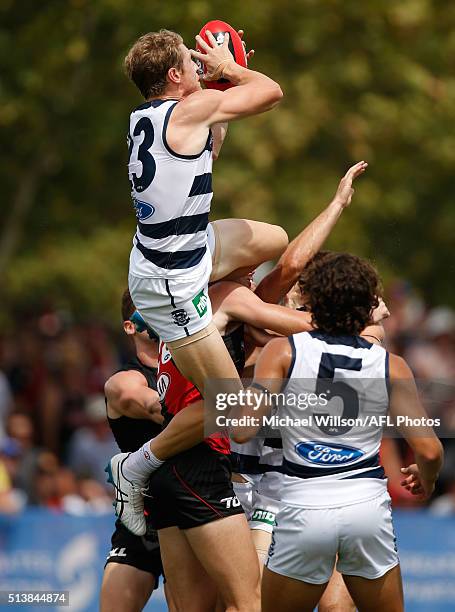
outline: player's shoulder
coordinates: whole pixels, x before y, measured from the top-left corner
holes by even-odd
[[[147,386],[147,381],[145,375],[138,370],[132,369],[119,371],[111,376],[105,383],[104,388],[105,395],[108,400],[111,398],[118,397],[127,390],[139,386]]]
[[[267,343],[263,350],[264,351],[266,350],[270,357],[276,356],[274,357],[292,358],[294,351],[294,336],[287,337],[274,338]]]
[[[255,378],[270,378],[270,373],[273,372],[273,377],[279,377],[284,378],[289,371],[294,360],[294,350],[289,338],[284,337],[276,338],[269,341],[262,350],[257,361],[255,369]]]
[[[389,373],[390,379],[406,379],[413,378],[413,374],[410,367],[404,358],[398,355],[389,352]]]
[[[177,103],[173,112],[173,121],[184,120],[194,122],[203,120],[216,110],[222,99],[223,92],[211,89],[204,89],[192,93]]]

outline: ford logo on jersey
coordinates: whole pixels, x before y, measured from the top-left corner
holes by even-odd
[[[347,465],[355,462],[366,453],[356,448],[344,445],[335,445],[317,441],[309,441],[307,442],[300,442],[295,445],[296,452],[308,462],[322,466]]]
[[[155,211],[155,207],[150,204],[137,199],[133,197],[133,205],[136,213],[136,217],[137,217],[139,221],[143,221],[149,218],[153,215]]]

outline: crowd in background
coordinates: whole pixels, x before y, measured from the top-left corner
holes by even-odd
[[[15,513],[27,506],[38,506],[78,514],[111,512],[112,491],[105,481],[104,467],[109,457],[118,451],[106,419],[103,389],[106,380],[130,354],[131,348],[120,327],[115,333],[100,321],[72,322],[69,313],[50,311],[22,319],[11,328],[0,333],[0,512]],[[388,349],[405,357],[415,373],[425,406],[431,416],[441,418],[446,436],[443,440],[446,456],[436,495],[430,504],[430,511],[442,514],[455,513],[455,312],[445,307],[428,308],[406,282],[397,281],[387,290],[387,303],[392,315],[385,323]],[[420,503],[401,487],[400,467],[412,462],[412,455],[401,439],[386,439],[382,449],[382,459],[389,478],[389,488],[395,507],[420,507]]]

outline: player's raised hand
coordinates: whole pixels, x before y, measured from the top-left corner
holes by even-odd
[[[250,60],[254,55],[255,53],[255,50],[253,49],[248,52],[246,52],[246,44],[244,40],[243,39],[244,34],[244,30],[241,29],[237,31],[239,36],[242,41],[243,46],[245,50],[246,59],[248,64]]]
[[[199,46],[205,53],[202,53],[194,50],[190,50],[192,57],[201,61],[206,67],[206,72],[202,78],[207,81],[213,81],[217,80],[221,77],[223,70],[230,61],[236,62],[228,47],[230,37],[228,32],[225,33],[223,43],[219,46],[211,31],[206,30],[206,34],[208,43],[199,35],[196,36],[196,40]]]
[[[355,179],[362,174],[363,174],[368,166],[368,162],[361,161],[350,167],[345,176],[341,180],[334,198],[334,200],[344,208],[348,206],[351,202],[354,190],[352,186]]]
[[[413,495],[418,497],[423,501],[429,498],[433,493],[435,486],[435,481],[426,481],[421,478],[419,467],[415,464],[412,464],[404,468],[401,468],[401,473],[407,477],[400,483],[400,484]]]

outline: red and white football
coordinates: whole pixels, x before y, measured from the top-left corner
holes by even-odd
[[[204,41],[208,42],[206,34],[207,29],[211,32],[219,45],[223,44],[225,34],[228,32],[230,36],[229,44],[229,48],[236,62],[243,67],[247,67],[247,60],[244,46],[240,37],[235,29],[227,23],[220,20],[212,20],[203,26],[199,34]],[[233,86],[227,79],[220,79],[216,81],[205,81],[206,87],[223,91]],[[200,52],[205,53],[198,45],[197,50]]]

